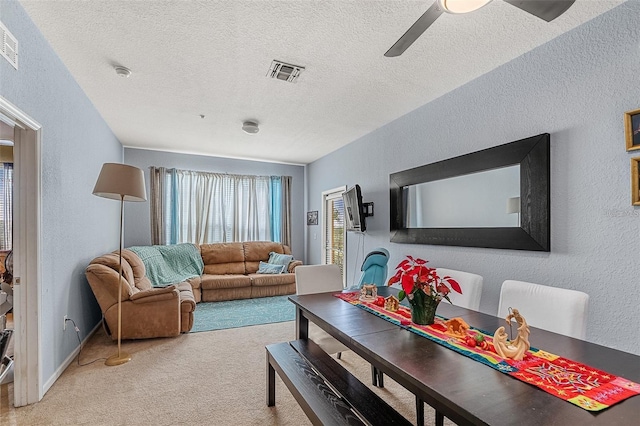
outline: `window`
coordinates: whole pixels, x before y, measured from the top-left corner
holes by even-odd
[[[221,242],[258,241],[276,241],[290,246],[290,228],[289,224],[290,208],[290,176],[261,176],[235,175],[151,167],[151,194],[152,240],[153,244],[174,244],[187,242],[199,244]]]
[[[323,208],[322,212],[323,226],[323,236],[322,240],[323,252],[322,264],[334,264],[339,265],[343,279],[343,284],[345,281],[345,254],[346,244],[344,220],[344,206],[342,196],[347,187],[343,187],[323,192]]]

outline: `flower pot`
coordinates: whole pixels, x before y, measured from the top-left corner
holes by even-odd
[[[421,290],[417,290],[412,293],[413,297],[408,300],[411,306],[411,319],[415,324],[424,325],[429,325],[434,323],[436,310],[440,300],[428,296]]]

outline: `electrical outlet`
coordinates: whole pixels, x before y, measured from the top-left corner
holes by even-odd
[[[63,331],[66,331],[66,325],[68,317],[67,315],[64,315],[63,319],[64,321],[63,327]]]

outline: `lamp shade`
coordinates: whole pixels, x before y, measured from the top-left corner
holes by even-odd
[[[126,201],[146,201],[146,192],[144,180],[144,174],[142,170],[136,167],[118,163],[104,163],[93,191],[93,194],[101,197]]]

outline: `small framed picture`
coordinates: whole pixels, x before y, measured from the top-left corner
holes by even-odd
[[[308,212],[307,213],[307,225],[318,225],[318,211],[310,211]]]
[[[636,157],[631,159],[631,195],[632,205],[636,206],[640,206],[640,157]]]
[[[626,144],[626,151],[639,150],[640,148],[640,109],[636,109],[636,110],[625,112],[624,117],[625,134]]]

